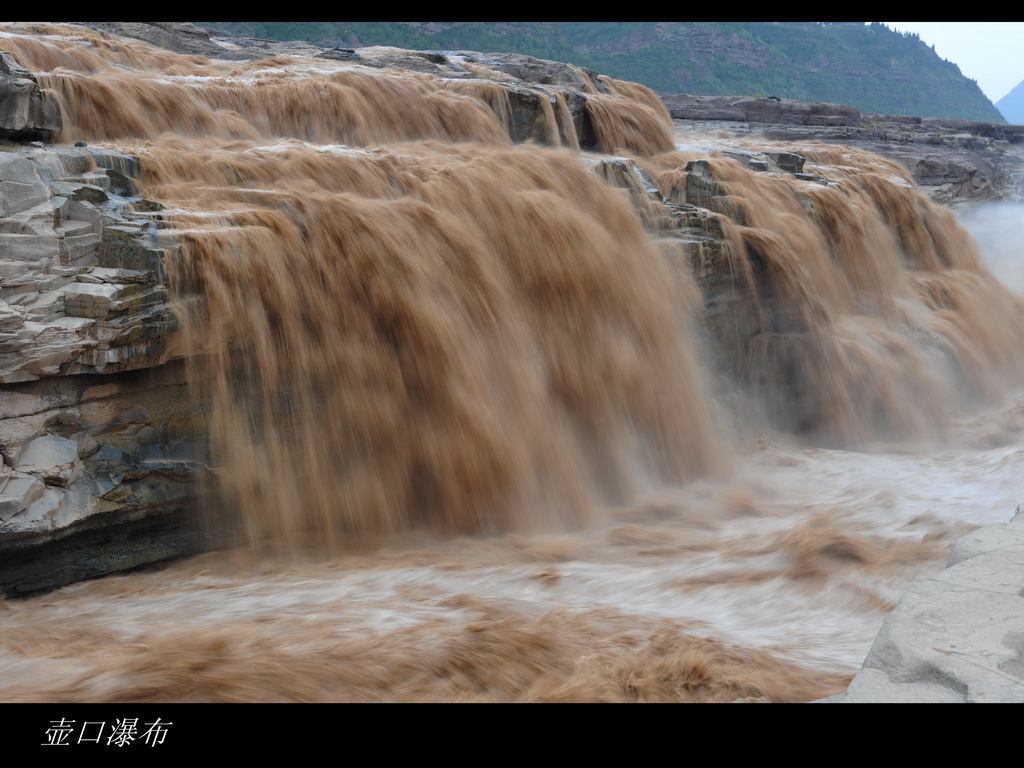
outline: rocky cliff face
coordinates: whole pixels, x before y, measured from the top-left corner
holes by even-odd
[[[8,53],[0,52],[0,138],[24,139],[28,140],[51,136],[62,128],[59,108],[51,94],[39,88],[32,73],[19,66]]]
[[[0,150],[0,455],[0,584],[11,594],[46,588],[192,551],[198,546],[197,535],[182,521],[194,501],[203,455],[203,436],[179,361],[174,363],[170,340],[175,324],[161,267],[167,252],[156,244],[157,205],[138,198],[128,178],[139,174],[133,159],[99,149],[5,145]]]

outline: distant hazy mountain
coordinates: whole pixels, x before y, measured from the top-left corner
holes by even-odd
[[[1009,123],[1019,125],[1024,125],[1024,80],[1005,96],[995,103],[997,107]]]
[[[942,59],[915,34],[897,32],[880,23],[738,22],[350,22],[325,23],[283,22],[198,23],[222,33],[348,47],[387,45],[416,49],[473,50],[484,52],[516,52],[590,67],[616,78],[637,81],[663,93],[678,92],[713,95],[775,96],[806,101],[825,101],[846,104],[864,111],[1004,122],[1002,116],[974,81],[963,76],[956,64]]]

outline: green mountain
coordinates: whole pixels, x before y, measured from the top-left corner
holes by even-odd
[[[347,47],[389,45],[415,49],[521,53],[590,67],[615,78],[640,82],[662,93],[680,92],[711,95],[775,96],[805,101],[825,101],[850,105],[863,111],[1006,122],[973,80],[966,78],[955,64],[941,58],[915,34],[897,32],[880,23],[841,22],[322,22],[197,22],[219,33],[282,40],[304,40],[320,45]]]

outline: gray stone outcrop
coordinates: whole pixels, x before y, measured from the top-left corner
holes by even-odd
[[[48,376],[84,373],[107,373],[149,367],[160,362],[165,338],[174,326],[161,271],[162,248],[157,241],[154,214],[136,212],[129,199],[117,192],[134,192],[129,183],[119,181],[137,173],[132,160],[104,150],[61,148],[16,150],[0,151],[0,383],[29,381]],[[123,269],[125,263],[150,269]]]
[[[776,98],[712,97],[683,94],[666,94],[663,99],[679,131],[707,133],[725,131],[734,136],[748,136],[780,141],[818,141],[860,147],[898,162],[907,167],[915,181],[934,202],[948,205],[1024,198],[1024,127],[951,119],[883,115],[859,112],[848,106],[823,103],[805,103]]]
[[[182,363],[175,360],[169,342],[176,327],[163,274],[167,245],[159,240],[159,205],[139,199],[130,178],[139,174],[134,160],[108,150],[7,145],[0,148],[0,490],[0,590],[16,595],[198,550],[201,545],[194,526],[186,524],[195,504],[197,481],[207,462],[197,403],[190,397]]]
[[[757,98],[723,96],[719,97],[684,94],[666,94],[662,98],[673,119],[682,120],[742,122],[777,125],[823,127],[840,126],[858,126],[861,120],[860,112],[853,107],[837,104],[817,102],[802,102],[775,97]]]
[[[825,700],[834,703],[902,702],[923,703],[954,702],[1024,702],[1024,514],[1018,513],[1010,523],[987,526],[959,540],[944,571],[913,586],[885,621],[860,672],[844,694]]]
[[[63,127],[58,103],[49,92],[39,87],[33,74],[18,65],[10,54],[0,50],[0,139],[33,140],[50,138]]]

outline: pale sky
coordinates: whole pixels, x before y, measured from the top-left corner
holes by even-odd
[[[893,30],[915,32],[927,45],[934,45],[936,53],[941,57],[957,64],[964,75],[975,80],[984,93],[994,103],[1007,94],[1024,79],[1024,22],[881,22]]]

